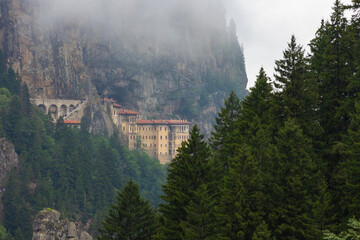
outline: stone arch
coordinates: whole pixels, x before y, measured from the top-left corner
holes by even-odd
[[[69,112],[73,111],[75,108],[75,107],[72,103],[69,107]]]
[[[39,103],[38,108],[44,112],[45,114],[46,112],[46,106],[44,104],[40,104]]]
[[[58,117],[58,108],[57,106],[53,104],[53,106],[52,104],[49,108],[49,112],[53,118],[53,119],[57,119]]]
[[[61,104],[60,110],[60,114],[61,116],[65,116],[67,112],[67,107],[64,103],[62,106]]]

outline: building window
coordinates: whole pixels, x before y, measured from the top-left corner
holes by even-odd
[[[125,127],[123,127],[123,131],[125,131]]]
[[[165,147],[167,147],[167,144],[165,144]]]
[[[152,147],[152,144],[150,144],[150,147]]]
[[[143,141],[144,140],[144,136],[142,136]]]
[[[156,147],[156,144],[154,144],[154,147]]]
[[[166,126],[164,130],[166,131],[167,130]]]
[[[156,136],[154,136],[154,139],[156,139]]]
[[[162,147],[162,144],[159,146]]]
[[[160,155],[162,155],[162,152],[160,152]]]
[[[160,127],[160,132],[162,129],[162,127]]]
[[[165,139],[167,139],[167,136],[165,136]]]
[[[160,136],[161,141],[162,140],[162,136]]]

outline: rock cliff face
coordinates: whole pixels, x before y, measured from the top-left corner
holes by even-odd
[[[7,180],[8,172],[9,174],[10,170],[18,165],[18,156],[15,151],[14,145],[6,140],[5,138],[0,138],[0,186],[4,186]]]
[[[6,190],[5,187],[8,177],[9,172],[14,168],[18,166],[18,156],[15,151],[14,145],[13,144],[8,142],[5,138],[0,138],[0,220],[1,220],[3,216],[2,211],[3,213],[3,205],[1,199],[3,194]]]
[[[206,129],[210,129],[210,119],[214,119],[214,115],[232,88],[241,96],[245,96],[247,83],[243,55],[234,33],[227,28],[222,4],[220,0],[196,1],[173,1],[172,6],[168,1],[158,0],[149,2],[145,0],[129,1],[114,1],[110,0],[99,3],[101,11],[93,11],[91,18],[84,12],[74,10],[70,15],[61,15],[61,11],[68,12],[76,7],[60,10],[55,7],[66,5],[67,1],[49,0],[0,0],[0,44],[8,60],[9,65],[19,72],[26,83],[33,98],[65,98],[74,99],[88,96],[93,105],[97,105],[99,95],[116,99],[120,104],[141,112],[150,118],[186,118],[191,121],[197,121]],[[96,115],[97,107],[93,107],[90,116]],[[77,6],[85,10],[88,6]],[[105,121],[100,124],[96,125],[105,126]],[[165,16],[163,12],[171,12]]]
[[[60,212],[50,209],[44,209],[38,213],[34,220],[33,227],[33,235],[32,240],[92,240],[93,238],[86,232],[81,229],[79,225],[62,218]]]

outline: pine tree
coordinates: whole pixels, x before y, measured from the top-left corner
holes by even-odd
[[[229,160],[229,173],[224,178],[224,183],[220,190],[221,200],[216,208],[217,212],[216,216],[219,223],[218,230],[225,239],[251,239],[252,235],[256,228],[262,221],[264,214],[264,196],[263,192],[265,185],[263,172],[266,168],[267,159],[271,149],[268,122],[272,99],[272,88],[263,69],[261,69],[254,87],[249,95],[243,100],[242,105],[233,133],[236,139],[233,147],[233,151]]]
[[[331,149],[334,143],[340,139],[341,135],[340,133],[344,133],[349,124],[349,120],[348,111],[345,110],[343,102],[348,96],[348,92],[347,88],[349,83],[349,78],[354,72],[352,48],[346,33],[348,22],[344,16],[344,8],[340,1],[336,0],[333,9],[330,22],[323,22],[317,33],[316,37],[312,40],[310,45],[312,53],[310,59],[312,76],[316,80],[319,97],[318,108],[319,120],[324,132],[323,136],[324,146]],[[336,156],[330,157],[333,162],[337,163]]]
[[[275,155],[272,160],[271,172],[272,177],[271,181],[271,197],[270,201],[271,211],[267,220],[265,221],[269,224],[269,228],[277,239],[319,239],[321,233],[322,221],[317,217],[321,216],[322,206],[318,202],[323,200],[322,191],[322,176],[319,171],[316,161],[316,156],[308,138],[304,136],[300,128],[293,120],[289,120],[285,124],[283,128],[279,129],[278,137],[275,138]]]
[[[138,186],[131,179],[124,188],[117,194],[116,203],[110,207],[108,214],[102,224],[103,228],[99,229],[100,235],[97,239],[101,240],[120,239],[127,240],[142,240],[151,239],[155,231],[155,215],[153,210],[147,201],[143,200],[140,196]]]
[[[275,238],[273,237],[271,237],[271,233],[268,229],[267,223],[263,222],[256,228],[256,230],[254,234],[252,240],[275,240]]]
[[[214,214],[214,201],[209,194],[209,192],[205,184],[202,184],[194,194],[194,198],[189,204],[186,208],[187,219],[181,223],[182,227],[184,231],[184,239],[190,239],[194,240],[198,239],[205,240],[217,240],[220,238],[217,235],[214,222],[215,215]]]
[[[304,50],[302,46],[297,44],[295,36],[293,34],[287,48],[283,53],[283,59],[275,61],[276,66],[275,69],[275,78],[274,85],[281,90],[277,92],[276,96],[278,108],[278,112],[276,114],[282,118],[282,122],[286,121],[289,118],[295,119],[308,136],[316,136],[321,132],[316,120],[315,111],[316,105],[316,91],[315,86],[309,76],[307,60],[304,55]]]
[[[328,185],[328,191],[331,195],[331,208],[327,210],[326,214],[329,227],[334,228],[338,231],[339,220],[341,218],[343,208],[341,201],[344,192],[338,185],[336,177],[339,167],[344,156],[339,150],[340,143],[348,141],[344,137],[347,133],[349,127],[351,123],[351,114],[355,112],[355,104],[360,87],[358,66],[359,60],[359,49],[358,40],[359,28],[350,25],[344,14],[345,9],[339,0],[335,0],[334,8],[329,22],[323,22],[316,35],[315,39],[311,41],[311,55],[310,59],[311,67],[311,74],[317,85],[318,94],[317,109],[318,120],[324,132],[315,140],[317,149],[319,149],[319,155],[322,160],[324,167],[324,172]]]
[[[190,132],[190,137],[187,142],[183,142],[181,147],[178,150],[178,154],[169,165],[168,171],[167,184],[163,186],[164,195],[160,197],[166,202],[161,204],[159,210],[162,214],[159,232],[157,235],[157,239],[164,239],[168,240],[175,239],[183,239],[185,232],[181,225],[183,223],[187,221],[187,214],[186,209],[188,208],[191,201],[195,201],[195,193],[201,185],[208,182],[209,167],[208,162],[209,152],[209,148],[204,140],[204,136],[200,132],[199,126],[195,125]]]
[[[338,143],[337,146],[341,155],[342,162],[341,160],[335,179],[337,192],[338,192],[339,203],[337,211],[338,212],[337,221],[340,223],[345,223],[347,219],[353,216],[360,218],[360,188],[359,184],[360,180],[360,161],[359,163],[360,155],[360,105],[359,101],[356,105],[356,113],[352,113],[352,120],[346,135],[343,136],[343,141]]]
[[[236,128],[236,123],[238,120],[240,113],[240,100],[236,95],[234,91],[232,91],[227,99],[224,100],[224,107],[220,111],[215,119],[216,124],[214,126],[215,131],[211,133],[210,145],[216,155],[215,157],[219,164],[218,168],[224,171],[220,173],[226,175],[229,167],[229,158],[231,158],[234,151],[234,145],[232,144],[236,140],[233,134]]]

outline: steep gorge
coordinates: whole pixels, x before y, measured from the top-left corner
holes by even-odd
[[[202,1],[175,1],[171,4],[164,0],[150,1],[146,0],[128,1],[79,1],[68,9],[65,7],[68,1],[46,0],[0,0],[0,45],[8,60],[8,64],[16,70],[29,87],[30,95],[34,98],[65,98],[74,99],[88,96],[92,105],[91,114],[94,131],[102,131],[105,127],[104,115],[99,114],[98,102],[99,96],[113,98],[126,107],[139,111],[149,118],[185,118],[199,123],[207,133],[211,130],[211,120],[232,88],[242,97],[246,94],[247,79],[245,69],[243,52],[238,43],[234,26],[226,24],[224,7],[221,0]],[[100,10],[90,7],[91,3],[101,6]]]

